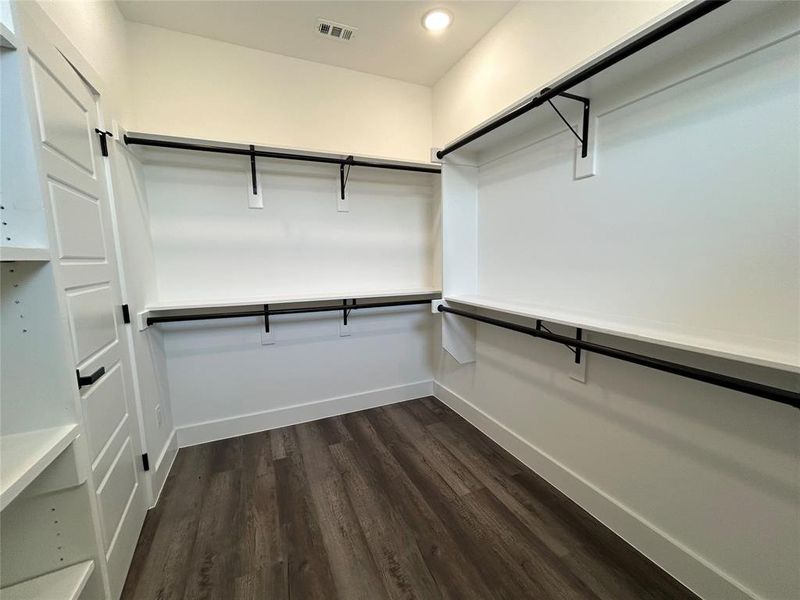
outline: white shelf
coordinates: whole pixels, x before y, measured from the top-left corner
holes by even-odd
[[[0,261],[50,261],[50,251],[48,248],[16,246],[6,246],[0,246]]]
[[[0,589],[0,596],[4,600],[77,600],[85,587],[94,569],[94,562],[90,560],[5,588]]]
[[[11,50],[16,50],[18,46],[16,35],[4,24],[0,22],[0,47],[2,47]]]
[[[186,310],[212,308],[232,308],[268,304],[273,305],[281,304],[330,301],[345,299],[375,299],[420,296],[439,296],[442,290],[430,288],[419,288],[417,289],[379,290],[369,290],[356,292],[349,290],[338,292],[278,295],[245,297],[247,298],[170,301],[161,302],[148,306],[147,310],[151,312],[169,310]]]
[[[78,435],[78,424],[70,424],[56,427],[0,436],[0,511],[12,501],[30,484],[36,479],[53,460],[59,456]]]
[[[210,146],[221,146],[239,150],[249,150],[251,142],[247,141],[223,141],[165,135],[142,132],[127,131],[123,134],[131,138],[140,138],[155,141],[161,141]],[[347,159],[351,154],[344,152],[334,152],[305,148],[264,145],[255,144],[253,148],[257,151],[310,155],[339,161]],[[421,161],[412,161],[383,156],[367,155],[352,156],[356,160],[367,161],[390,166],[406,166],[430,168],[439,168],[441,164]],[[149,156],[159,157],[164,148],[145,146],[132,144],[127,148],[132,149],[136,148],[146,163]],[[175,148],[168,150],[174,152]]]
[[[479,295],[445,296],[446,302],[496,311],[512,315],[580,328],[587,330],[660,345],[793,372],[800,372],[800,345],[784,341],[733,335],[719,330],[705,330],[689,334],[671,327],[666,323],[630,320],[614,320],[597,314],[568,312],[557,308],[535,304],[510,302]]]

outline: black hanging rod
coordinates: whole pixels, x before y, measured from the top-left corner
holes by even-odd
[[[800,393],[795,392],[729,376],[722,374],[655,358],[583,340],[560,335],[550,332],[468,312],[439,304],[438,311],[444,312],[547,340],[571,346],[575,348],[591,352],[699,381],[764,398],[800,409]]]
[[[428,166],[405,164],[385,163],[349,157],[340,158],[295,152],[284,152],[270,151],[242,148],[191,143],[168,140],[159,140],[125,135],[124,140],[127,145],[138,145],[216,153],[280,159],[331,164],[384,169],[438,174],[442,172],[439,166]]]
[[[254,317],[266,317],[278,315],[340,311],[349,315],[351,310],[356,310],[376,308],[430,304],[431,299],[416,299],[388,302],[356,304],[354,299],[352,304],[342,304],[334,306],[321,306],[275,309],[264,308],[253,310],[226,312],[168,315],[147,317],[146,322],[148,326],[160,323],[233,318]]]
[[[728,3],[731,0],[703,0],[673,19],[659,26],[599,60],[584,67],[560,82],[545,90],[519,107],[499,117],[437,152],[436,156],[440,159],[526,113],[546,103],[577,85],[669,35]]]

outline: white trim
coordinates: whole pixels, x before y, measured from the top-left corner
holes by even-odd
[[[180,448],[297,424],[395,403],[431,395],[433,391],[433,380],[427,380],[402,385],[378,389],[351,395],[324,399],[296,405],[181,426],[176,428],[178,443]]]
[[[634,511],[609,495],[498,421],[476,406],[443,385],[434,381],[434,394],[437,398],[550,483],[660,567],[703,598],[724,598],[728,600],[752,600],[760,598],[756,594]]]
[[[154,507],[157,503],[178,452],[177,433],[176,429],[173,429],[159,456],[155,462],[151,474],[152,496],[152,503],[150,507]]]

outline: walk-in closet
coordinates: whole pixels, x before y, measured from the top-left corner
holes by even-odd
[[[4,600],[799,600],[800,587],[800,3],[789,0],[452,0],[447,2],[354,0],[0,0],[0,597]]]

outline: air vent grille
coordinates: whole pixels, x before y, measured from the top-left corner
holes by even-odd
[[[350,41],[355,35],[357,28],[324,19],[318,19],[316,30],[321,35],[331,39],[335,39],[343,41]]]

